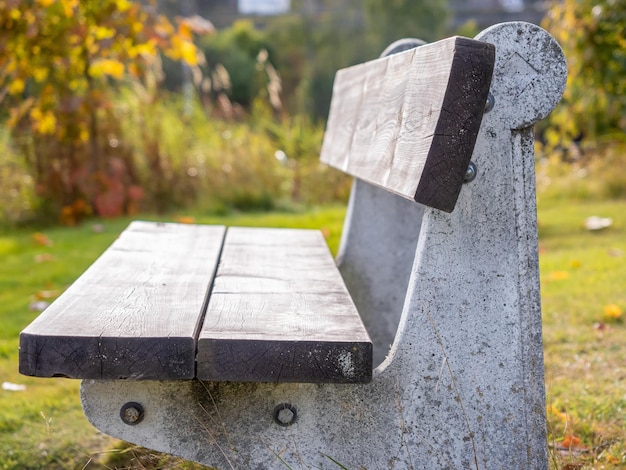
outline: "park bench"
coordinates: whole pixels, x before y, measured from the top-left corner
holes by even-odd
[[[338,71],[321,156],[322,161],[355,177],[336,264],[319,231],[133,222],[101,257],[20,335],[20,371],[29,376],[82,378],[81,398],[85,415],[99,430],[121,439],[219,468],[528,468],[547,468],[545,413],[534,176],[533,125],[548,115],[560,99],[566,82],[566,64],[560,47],[546,31],[525,22],[496,24],[473,39],[456,37],[425,45],[414,39],[393,44],[380,59]]]

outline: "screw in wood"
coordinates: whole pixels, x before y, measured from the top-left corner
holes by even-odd
[[[142,420],[144,416],[144,409],[142,405],[138,403],[134,402],[128,402],[122,406],[120,412],[120,416],[122,420],[125,424],[131,425],[135,425],[139,424]]]
[[[275,422],[279,425],[284,427],[292,425],[296,420],[297,415],[296,408],[292,405],[288,403],[283,403],[278,405],[274,408],[273,415]]]

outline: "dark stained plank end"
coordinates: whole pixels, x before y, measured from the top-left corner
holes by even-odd
[[[473,150],[484,112],[495,61],[495,47],[490,44],[462,37],[454,37],[338,71],[335,80],[329,117],[322,147],[321,160],[333,167],[406,198],[437,209],[451,212],[455,206]]]
[[[363,383],[370,381],[372,376],[372,343],[321,233],[316,230],[260,229],[230,227],[228,231],[201,333],[198,340],[197,373],[198,379],[218,381]]]
[[[451,66],[450,77],[433,139],[414,198],[416,202],[448,212],[452,212],[460,193],[475,145],[488,97],[495,60],[495,47],[490,44],[461,37],[456,37],[456,50]]]
[[[372,379],[372,343],[368,341],[350,342],[292,341],[281,339],[270,340],[216,339],[202,340],[198,368],[198,378],[206,380],[221,381],[287,383],[367,383]]]

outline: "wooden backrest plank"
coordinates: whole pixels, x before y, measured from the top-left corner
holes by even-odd
[[[197,373],[199,379],[273,382],[362,382],[371,379],[371,342],[320,232],[311,230],[235,228],[228,229],[217,275],[198,342]]]
[[[456,202],[473,149],[482,118],[490,84],[495,58],[495,49],[491,44],[460,37],[455,37],[338,71],[335,80],[332,102],[321,154],[322,161],[347,173],[407,198],[432,207],[451,212]]]
[[[20,370],[23,374],[46,377],[61,376],[76,378],[114,379],[143,379],[193,378],[195,374],[195,342],[207,294],[212,282],[226,227],[138,222],[133,222],[100,258],[20,335]]]

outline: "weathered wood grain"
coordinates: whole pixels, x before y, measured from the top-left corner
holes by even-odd
[[[275,382],[366,382],[372,378],[372,347],[371,342],[320,232],[309,230],[230,228],[226,236],[219,268],[198,343],[197,378],[208,380]]]
[[[495,58],[495,48],[491,44],[460,37],[455,37],[341,70],[336,75],[330,112],[321,155],[322,161],[352,175],[422,204],[449,212],[453,210],[471,157],[487,99]]]
[[[210,226],[133,222],[101,257],[55,302],[20,334],[20,373],[42,377],[61,376],[75,378],[115,379],[189,379],[195,376],[195,342],[208,289],[212,282],[225,231],[223,226]]]

